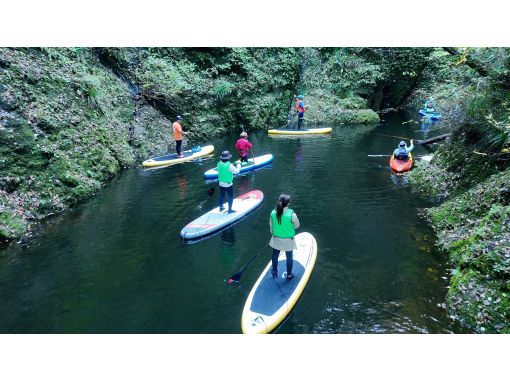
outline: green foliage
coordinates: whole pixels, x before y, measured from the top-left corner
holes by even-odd
[[[380,65],[374,64],[359,56],[351,54],[348,49],[337,49],[329,57],[325,72],[328,77],[331,78],[330,88],[334,94],[343,98],[356,95],[366,98],[372,94],[377,84],[383,77],[383,73]]]
[[[87,101],[88,105],[93,108],[99,107],[99,100],[101,95],[100,92],[100,86],[101,86],[99,78],[95,76],[89,75],[85,75],[87,76],[82,77],[77,84],[77,87],[76,91],[79,96],[84,96]]]
[[[0,211],[0,239],[4,239],[11,240],[21,235],[27,228],[27,224],[21,217],[17,216],[10,212]]]
[[[212,90],[213,94],[218,100],[222,100],[228,96],[232,94],[236,86],[232,83],[226,80],[218,80],[214,85],[213,89]]]
[[[178,64],[174,64],[167,59],[150,56],[143,63],[143,69],[139,69],[136,74],[141,83],[144,90],[153,96],[163,96],[167,95],[172,97],[185,96],[187,92],[191,90],[198,80],[195,76],[196,65],[183,62]]]
[[[306,48],[302,50],[303,67],[304,67],[297,92],[305,95],[305,104],[309,106],[305,116],[305,122],[314,125],[329,123],[344,124],[374,123],[379,121],[378,115],[372,110],[368,109],[367,100],[363,97],[372,92],[378,76],[377,67],[356,56],[350,55],[347,49],[320,49]],[[290,114],[291,119],[296,115]]]

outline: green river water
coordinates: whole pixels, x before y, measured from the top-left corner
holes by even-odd
[[[238,270],[269,241],[268,217],[282,191],[292,195],[292,206],[301,221],[299,232],[308,231],[315,236],[318,246],[318,256],[313,274],[299,302],[277,333],[447,333],[464,331],[437,305],[444,302],[449,271],[445,254],[435,249],[433,232],[418,215],[419,208],[429,205],[412,192],[406,177],[392,175],[388,165],[389,157],[368,157],[368,154],[390,154],[401,139],[382,135],[393,135],[420,138],[432,136],[435,132],[420,131],[420,123],[405,123],[410,116],[388,114],[378,126],[336,126],[330,136],[270,137],[264,130],[251,134],[255,155],[272,153],[275,159],[271,165],[235,179],[234,196],[253,189],[263,190],[265,197],[263,206],[233,227],[192,245],[182,243],[179,233],[184,225],[215,206],[219,190],[209,197],[207,191],[213,185],[204,181],[203,173],[215,165],[220,151],[233,148],[237,135],[201,143],[215,145],[215,157],[155,170],[136,168],[125,171],[93,198],[44,223],[43,232],[23,245],[15,243],[0,252],[0,329],[1,333],[240,333],[242,309],[249,291],[270,258],[270,248],[246,270],[239,285],[226,285],[224,281]],[[417,145],[414,154],[419,157],[430,152]]]

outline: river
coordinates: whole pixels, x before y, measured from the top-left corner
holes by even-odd
[[[270,258],[270,248],[247,269],[238,285],[226,285],[224,281],[238,270],[269,241],[268,217],[282,191],[291,194],[293,207],[301,222],[300,232],[307,231],[315,235],[318,245],[318,256],[313,274],[299,302],[277,333],[447,333],[464,331],[437,305],[444,302],[449,271],[446,255],[435,248],[433,232],[419,216],[419,208],[429,205],[412,192],[406,177],[392,175],[388,165],[389,157],[368,157],[368,154],[390,154],[400,140],[397,136],[423,138],[426,132],[417,122],[405,123],[411,117],[397,114],[386,114],[379,126],[335,126],[332,135],[300,137],[270,137],[264,130],[249,135],[256,155],[272,153],[275,159],[271,165],[235,179],[235,196],[255,188],[263,190],[265,197],[262,207],[234,227],[194,244],[183,244],[178,234],[184,225],[215,206],[219,190],[209,197],[207,190],[214,185],[203,180],[203,172],[214,166],[221,151],[232,148],[238,135],[210,141],[215,147],[215,157],[159,169],[148,170],[141,167],[124,171],[94,197],[43,224],[43,232],[24,244],[14,244],[0,252],[0,333],[239,333],[242,309],[249,291]],[[414,152],[417,157],[430,153],[418,145]],[[444,133],[432,131],[427,136]]]

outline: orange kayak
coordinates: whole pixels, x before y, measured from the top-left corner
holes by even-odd
[[[409,171],[413,165],[413,158],[411,153],[409,153],[409,158],[407,161],[395,159],[394,155],[391,156],[389,163],[392,170],[397,173],[401,173]]]

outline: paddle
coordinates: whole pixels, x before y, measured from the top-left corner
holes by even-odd
[[[250,260],[241,270],[230,277],[230,278],[224,281],[228,284],[236,283],[240,283],[239,282],[243,273],[250,265],[264,250],[268,245],[269,244],[265,244],[263,248],[253,257]]]
[[[252,154],[253,160],[253,164],[255,164],[255,157],[253,153],[253,151],[251,148],[250,150]],[[244,128],[241,124],[240,126],[243,132],[245,132]]]
[[[406,140],[412,140],[412,138],[410,138],[399,136],[390,135],[380,134],[374,134],[374,135],[387,137],[398,138]]]
[[[186,136],[183,136],[182,149],[184,149],[188,146],[188,142],[187,139],[183,138]],[[171,149],[172,145],[174,145],[176,144],[176,140],[175,140],[170,143],[169,143],[167,147],[167,151],[170,151],[170,147]],[[193,134],[191,131],[187,133],[191,136],[193,136]]]

